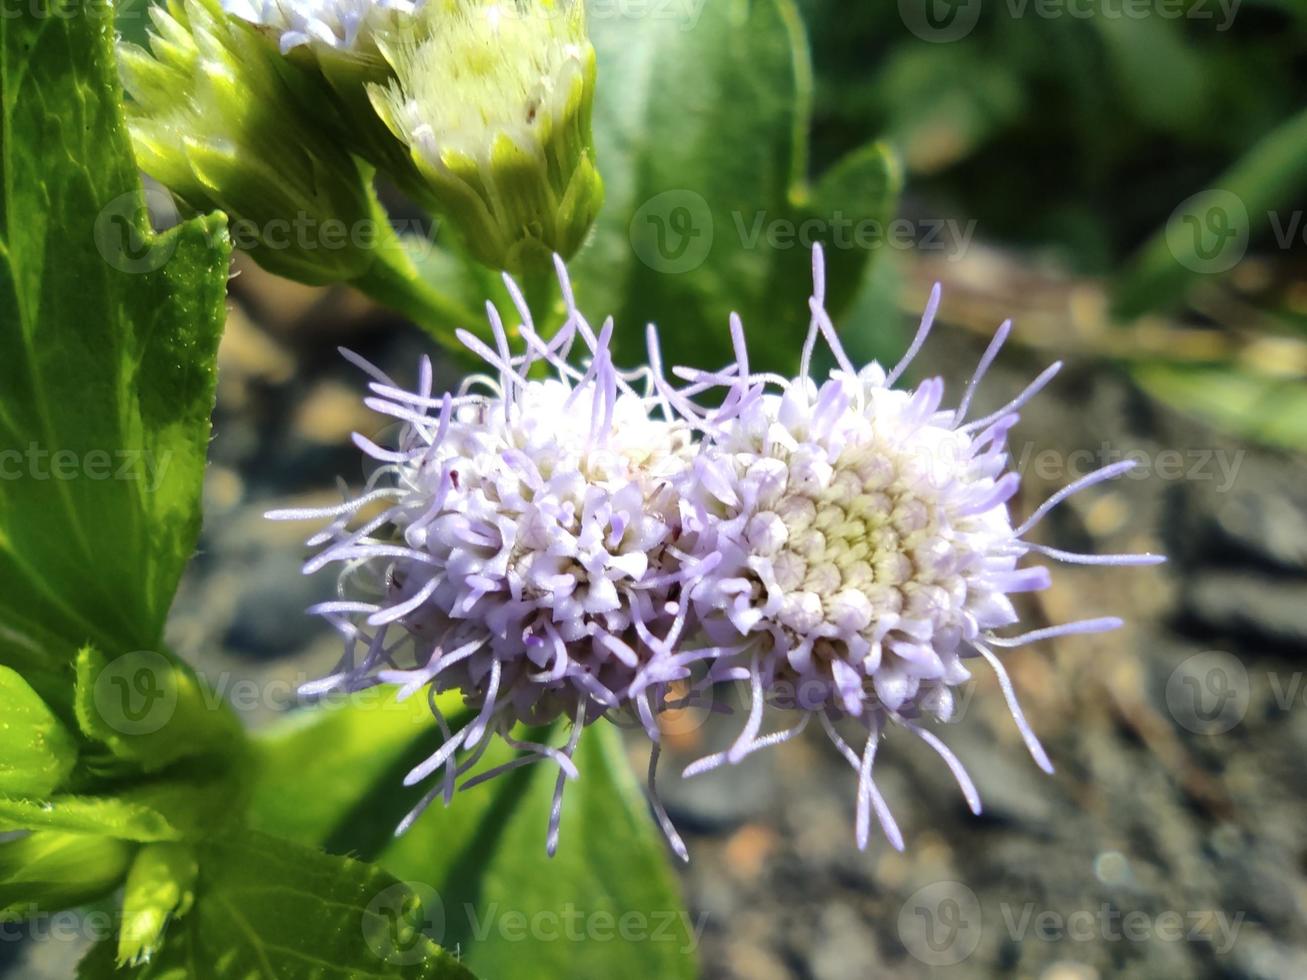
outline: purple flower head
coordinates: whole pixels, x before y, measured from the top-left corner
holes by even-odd
[[[1160,560],[1151,555],[1079,556],[1025,541],[1026,532],[1067,495],[1128,470],[1130,463],[1105,467],[1058,493],[1017,528],[1006,507],[1019,486],[1004,443],[1019,411],[1058,371],[1055,364],[1002,410],[967,422],[972,395],[1009,331],[1001,327],[956,409],[945,409],[938,378],[909,391],[893,387],[926,338],[939,299],[937,287],[909,354],[893,371],[850,364],[824,308],[823,259],[815,250],[811,325],[797,379],[751,372],[740,319],[731,318],[737,363],[716,373],[674,368],[680,387],[667,381],[652,327],[649,368],[617,371],[610,355],[611,319],[597,333],[579,312],[561,260],[557,265],[568,317],[548,341],[537,333],[519,290],[507,279],[526,350],[514,355],[495,307],[486,304],[496,347],[459,335],[493,372],[468,378],[456,392],[435,397],[431,363],[423,359],[417,392],[408,392],[363,360],[347,355],[372,376],[368,406],[402,424],[394,449],[355,436],[357,445],[380,465],[359,497],[333,509],[277,512],[275,518],[331,521],[309,544],[322,547],[305,571],[340,565],[339,599],[314,607],[345,636],[345,656],[331,676],[306,688],[309,694],[395,683],[404,697],[426,689],[445,742],[408,776],[407,785],[440,778],[399,830],[405,830],[427,805],[506,770],[548,758],[560,768],[548,840],[555,850],[563,787],[578,774],[571,759],[584,726],[620,712],[634,713],[654,744],[648,780],[656,816],[678,855],[687,853],[654,790],[660,734],[657,717],[675,683],[700,691],[721,682],[748,682],[751,710],[733,746],[688,767],[689,777],[796,736],[815,716],[859,776],[858,844],[865,847],[873,809],[896,848],[903,840],[871,776],[876,749],[887,726],[901,725],[930,744],[954,772],[972,809],[980,808],[974,788],[956,758],[924,724],[951,717],[956,689],[979,658],[995,669],[1013,717],[1038,764],[1052,768],[1022,715],[995,648],[1119,626],[1116,619],[1093,619],[1018,635],[999,634],[1019,621],[1010,596],[1049,585],[1045,567],[1021,565],[1031,554],[1070,562],[1142,564]],[[573,724],[567,744],[556,748],[514,738],[517,725],[545,725],[563,717]],[[459,690],[476,717],[455,732],[435,707],[435,693]],[[458,782],[475,767],[496,734],[520,752],[514,761]],[[828,342],[838,366],[820,383],[810,376],[817,339]],[[767,705],[796,718],[773,734],[761,734]],[[836,729],[847,722],[865,733],[860,753]]]
[[[928,336],[940,296],[936,285],[914,342],[903,360],[889,372],[874,362],[859,371],[845,354],[824,306],[824,268],[820,245],[814,252],[812,318],[797,379],[751,372],[740,320],[731,320],[737,363],[718,373],[674,369],[689,385],[678,391],[660,377],[658,392],[700,436],[699,451],[681,479],[682,548],[692,566],[689,595],[694,623],[716,650],[704,682],[748,681],[752,710],[732,748],[690,765],[685,775],[697,775],[798,735],[815,715],[859,776],[858,844],[865,847],[873,808],[893,845],[902,848],[902,837],[874,783],[871,769],[881,735],[892,722],[916,733],[944,758],[974,811],[979,812],[978,794],[957,759],[922,722],[953,715],[953,689],[970,678],[969,664],[983,658],[996,672],[1013,717],[1034,759],[1048,772],[1053,767],[1020,711],[1010,681],[993,649],[1063,634],[1104,631],[1121,625],[1118,619],[1092,619],[1020,636],[998,635],[1019,620],[1010,595],[1047,588],[1050,574],[1043,565],[1019,566],[1031,553],[1071,562],[1150,565],[1162,559],[1152,555],[1082,556],[1056,551],[1023,539],[1050,508],[1078,489],[1118,476],[1133,464],[1110,465],[1066,488],[1015,529],[1006,506],[1019,487],[1004,443],[1021,407],[1051,380],[1061,365],[1053,364],[1005,407],[981,419],[966,421],[973,393],[1007,336],[1011,324],[1002,325],[956,408],[943,408],[944,384],[936,377],[909,391],[893,388]],[[827,341],[838,365],[823,382],[812,379],[810,364],[819,337]],[[766,704],[798,713],[797,724],[771,735],[761,735]],[[848,717],[858,720],[866,738],[860,754],[838,733],[834,723]],[[711,391],[716,407],[702,408],[694,399]],[[660,361],[651,335],[652,363]]]
[[[305,567],[310,573],[332,562],[341,565],[340,600],[314,607],[346,636],[346,655],[333,675],[308,687],[308,694],[397,683],[403,696],[458,690],[477,714],[471,723],[454,733],[439,719],[447,737],[441,749],[409,774],[409,786],[440,772],[444,777],[400,828],[405,829],[438,794],[451,799],[459,777],[474,767],[496,733],[525,753],[504,769],[547,758],[560,766],[559,798],[566,778],[577,776],[571,757],[584,726],[634,704],[653,733],[668,679],[651,674],[657,651],[674,644],[686,617],[673,599],[684,573],[673,550],[679,508],[673,485],[692,453],[690,429],[678,421],[653,417],[658,402],[632,385],[653,386],[648,371],[625,375],[614,368],[609,351],[611,320],[596,333],[576,308],[561,260],[557,267],[569,311],[565,325],[547,342],[536,333],[519,290],[506,278],[520,316],[526,352],[513,357],[495,307],[487,304],[497,350],[462,331],[459,336],[495,373],[467,378],[457,392],[433,398],[431,361],[423,359],[417,392],[407,392],[366,362],[346,354],[373,376],[367,406],[402,423],[396,447],[388,450],[357,434],[354,441],[380,465],[362,496],[332,510],[278,512],[275,519],[331,518],[331,524],[309,542],[326,547]],[[565,715],[574,723],[571,742],[560,749],[513,739],[515,725],[545,725]],[[586,369],[571,367],[568,356],[579,341],[586,349]],[[359,513],[380,502],[385,508],[355,528]],[[559,808],[555,806],[549,849],[555,848]],[[531,378],[534,367],[545,367],[553,377]]]

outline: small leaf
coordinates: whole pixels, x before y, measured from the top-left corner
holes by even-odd
[[[116,888],[127,871],[134,848],[130,845],[109,837],[55,832],[37,832],[15,840],[0,843],[0,921],[25,918],[37,912],[52,913],[98,900]]]
[[[37,693],[13,670],[0,665],[0,795],[18,795],[45,796],[59,788],[71,773],[77,761],[77,748],[72,736]]]
[[[115,972],[114,945],[107,942],[94,949],[78,970],[81,980],[116,977],[143,980],[243,980],[253,977],[286,980],[470,980],[473,975],[426,936],[423,930],[439,910],[424,909],[411,890],[377,868],[346,858],[334,857],[275,838],[247,833],[209,842],[197,848],[198,866],[193,910],[169,926],[163,944],[148,962]]]

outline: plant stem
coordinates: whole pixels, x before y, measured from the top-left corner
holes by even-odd
[[[375,259],[368,271],[350,283],[371,298],[411,319],[441,345],[455,352],[463,352],[464,348],[454,332],[460,327],[477,334],[484,333],[483,317],[433,288],[421,275],[390,223],[389,216],[374,195],[373,210],[377,228],[377,239],[374,248]]]
[[[523,270],[519,280],[538,333],[546,340],[550,340],[562,323],[560,304],[561,293],[554,265],[550,262],[542,265],[532,265]]]

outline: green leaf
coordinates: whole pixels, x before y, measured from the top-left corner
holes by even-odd
[[[124,840],[143,842],[181,839],[184,835],[160,813],[143,803],[110,797],[80,796],[57,796],[48,800],[0,798],[0,832],[22,831],[28,829],[44,829],[78,833],[100,833]]]
[[[386,686],[351,696],[346,702],[302,711],[256,741],[257,772],[250,809],[251,825],[264,832],[323,847],[335,853],[352,853],[370,861],[389,843],[395,827],[426,790],[403,788],[403,776],[439,747],[440,733],[425,697],[415,697],[401,703],[394,700],[394,689]],[[468,715],[459,694],[442,695],[438,704],[452,726],[459,728]]]
[[[140,843],[205,839],[243,819],[248,794],[239,770],[207,765],[191,766],[184,764],[160,776],[137,783],[115,785],[111,794],[62,794],[44,799],[0,797],[0,832],[40,829],[102,834]]]
[[[624,753],[621,739],[615,727],[602,721],[584,733],[575,759],[581,778],[566,788],[558,853],[551,859],[546,855],[545,841],[557,772],[551,765],[534,765],[495,779],[485,786],[457,796],[448,810],[436,804],[406,836],[396,839],[378,860],[382,867],[411,884],[419,883],[439,896],[444,910],[443,946],[459,949],[470,968],[485,977],[515,977],[527,961],[532,976],[595,980],[619,977],[643,980],[693,980],[698,974],[695,955],[700,924],[684,908],[665,848]],[[509,752],[491,750],[485,766],[511,759]]]
[[[113,654],[158,648],[166,612],[199,530],[201,485],[214,395],[214,363],[221,326],[229,250],[222,216],[201,217],[157,237],[149,231],[144,198],[123,123],[113,51],[112,10],[107,4],[35,0],[0,21],[0,124],[3,128],[3,193],[0,197],[0,461],[7,477],[0,484],[0,660],[21,668],[66,662],[88,641]]]
[[[181,759],[220,756],[243,744],[243,734],[236,716],[208,689],[189,666],[158,653],[139,651],[110,659],[90,646],[78,652],[76,664],[75,712],[84,736],[103,744],[114,758],[129,767],[128,771],[156,772]]]
[[[39,831],[16,840],[0,843],[0,920],[29,917],[33,912],[51,913],[98,900],[116,888],[127,871],[133,852],[133,846],[109,837]]]
[[[1205,72],[1206,64],[1197,51],[1187,45],[1182,29],[1175,21],[1158,18],[1100,17],[1093,17],[1089,22],[1102,38],[1116,73],[1120,98],[1144,121],[1164,131],[1181,134],[1204,116],[1203,109],[1211,103],[1206,89],[1211,80]]]
[[[738,310],[751,337],[751,359],[759,368],[794,369],[809,320],[807,298],[811,290],[809,249],[813,240],[826,241],[830,270],[829,308],[836,320],[852,296],[873,253],[885,245],[885,231],[897,197],[901,174],[888,148],[877,144],[855,152],[814,185],[809,183],[808,154],[812,84],[806,35],[792,0],[704,3],[696,23],[672,17],[595,17],[589,27],[600,59],[594,136],[608,197],[591,244],[572,264],[585,306],[615,315],[617,347],[628,361],[643,357],[645,324],[657,322],[670,361],[716,368],[731,359],[729,314]]]
[[[556,775],[554,767],[541,764],[498,777],[482,787],[458,795],[448,809],[436,803],[404,838],[393,839],[393,827],[430,786],[403,789],[402,776],[440,743],[424,698],[416,697],[401,706],[377,699],[307,713],[257,744],[260,763],[250,819],[259,829],[286,834],[301,842],[370,856],[443,910],[437,941],[459,951],[470,968],[487,977],[517,977],[528,962],[532,976],[566,976],[575,980],[620,976],[664,980],[695,977],[695,925],[684,910],[662,840],[649,816],[642,790],[633,779],[615,728],[605,722],[592,727],[581,740],[576,761],[582,777],[567,788],[559,852],[553,860],[546,856],[545,840]],[[513,758],[502,743],[490,749],[478,772]],[[446,696],[440,706],[453,726],[465,717],[457,701]]]
[[[271,837],[245,833],[237,837],[216,840],[199,847],[194,909],[169,927],[162,946],[146,964],[115,972],[113,943],[101,943],[82,964],[77,975],[83,979],[119,977],[140,980],[243,980],[254,977],[281,980],[469,980],[473,975],[422,933],[429,916],[411,891],[380,870],[347,858],[333,857]]]
[[[0,795],[47,795],[61,786],[72,771],[77,761],[77,748],[72,736],[37,693],[13,670],[0,666]]]
[[[1233,366],[1212,365],[1148,364],[1133,370],[1134,377],[1149,393],[1183,411],[1191,413],[1228,432],[1266,445],[1295,450],[1307,450],[1307,384],[1300,378],[1272,378]]]
[[[1188,288],[1204,276],[1220,276],[1234,267],[1245,255],[1251,238],[1268,230],[1282,237],[1284,229],[1275,225],[1284,219],[1273,210],[1291,201],[1307,186],[1307,109],[1287,119],[1255,144],[1208,188],[1182,201],[1172,213],[1165,227],[1153,235],[1119,277],[1115,287],[1114,305],[1116,313],[1124,318],[1179,304]]]

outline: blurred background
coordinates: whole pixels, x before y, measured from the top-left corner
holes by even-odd
[[[1015,320],[1014,341],[981,390],[981,409],[1000,407],[1054,358],[1070,366],[1027,412],[1012,441],[1024,514],[1075,476],[1128,454],[1141,462],[1131,477],[1078,496],[1041,527],[1045,543],[1080,551],[1166,551],[1172,562],[1158,569],[1062,568],[1024,612],[1034,626],[1099,615],[1125,616],[1126,630],[1014,649],[1007,661],[1028,716],[1058,769],[1046,778],[1028,758],[991,676],[967,686],[956,723],[940,730],[974,775],[986,812],[971,817],[945,767],[919,741],[890,738],[878,760],[877,779],[908,838],[902,855],[875,836],[865,854],[854,848],[855,776],[818,733],[691,783],[666,777],[664,794],[694,858],[681,875],[689,910],[704,925],[699,950],[707,978],[846,980],[926,976],[1060,980],[1307,977],[1307,468],[1307,5],[1290,0],[900,0],[896,5],[807,0],[775,6],[792,31],[801,15],[809,41],[779,62],[800,81],[793,120],[811,124],[804,168],[822,175],[878,139],[890,147],[901,192],[886,213],[826,208],[824,235],[872,221],[839,327],[859,355],[898,358],[934,281],[945,286],[938,328],[915,368],[960,390],[999,321]],[[172,623],[173,646],[212,676],[293,683],[318,674],[338,657],[337,641],[302,613],[332,589],[331,576],[301,577],[302,528],[264,522],[268,508],[332,497],[337,478],[357,486],[364,472],[349,435],[384,433],[336,346],[356,349],[408,383],[429,343],[415,328],[345,289],[316,290],[279,280],[239,258],[223,350],[204,539]],[[582,307],[638,332],[647,318],[672,323],[672,361],[699,357],[685,323],[717,322],[705,350],[726,337],[718,303],[676,291],[683,279],[765,253],[807,277],[805,249],[721,201],[710,175],[631,184],[604,165],[625,153],[612,102],[595,123],[611,202],[595,246],[578,260]],[[751,5],[731,0],[676,0],[658,25],[647,5],[596,4],[592,17],[604,85],[637,70],[613,41],[619,30],[704,35]],[[697,267],[674,270],[667,255],[648,260],[636,222],[652,200],[670,193],[674,208],[706,200],[716,235]],[[79,952],[71,942],[0,947],[14,977],[68,977]],[[739,719],[695,716],[668,720],[673,761],[690,761],[729,738]],[[749,117],[757,97],[794,80],[720,72],[714,110]],[[709,112],[686,92],[669,57],[647,87],[689,125]],[[600,280],[606,235],[642,259],[624,298]],[[795,154],[795,144],[738,142],[716,135],[733,160]],[[280,706],[255,698],[250,722],[267,723]],[[632,739],[632,760],[642,769],[648,752]],[[122,17],[123,33],[140,32],[142,18]],[[670,141],[648,152],[676,156]],[[461,368],[442,360],[445,381]]]

